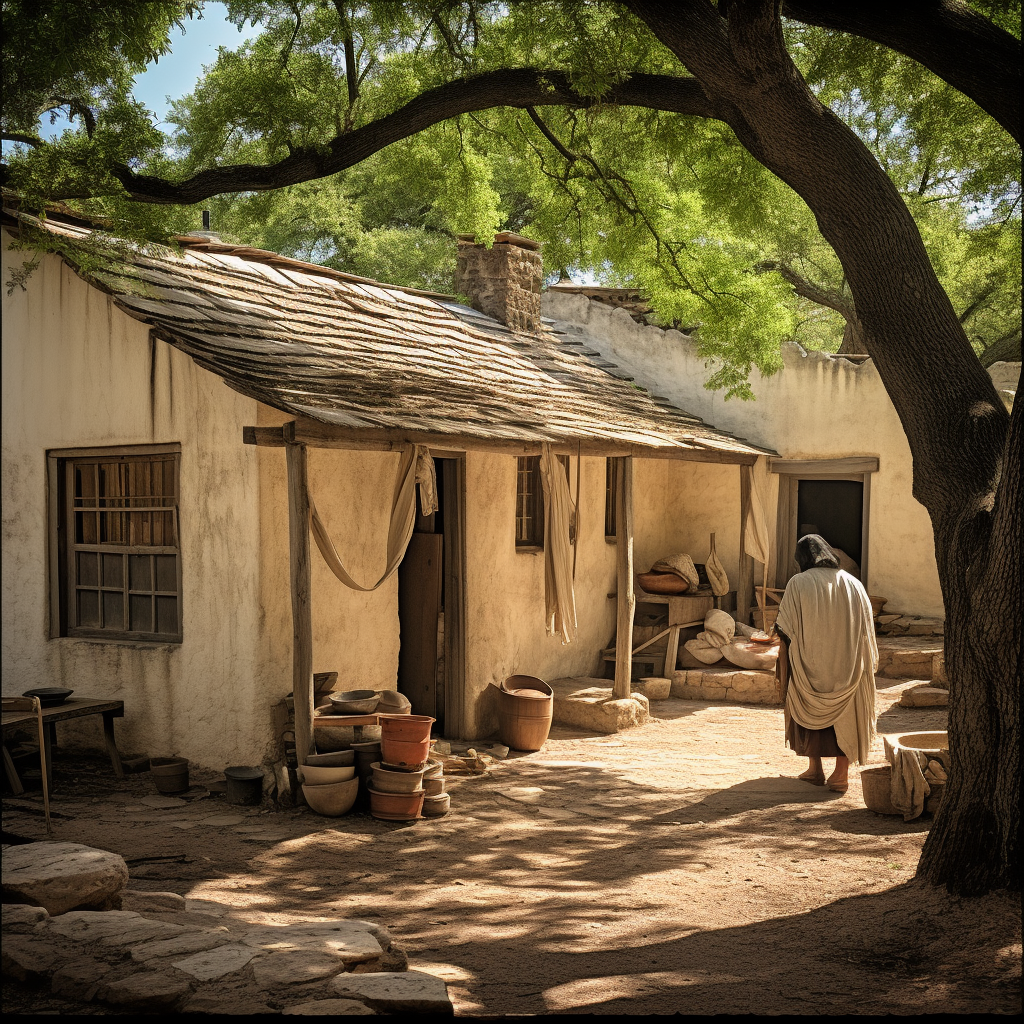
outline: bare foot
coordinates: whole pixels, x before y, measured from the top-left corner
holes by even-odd
[[[825,785],[825,777],[822,770],[809,769],[796,777],[800,780],[805,781],[813,785],[820,786]]]

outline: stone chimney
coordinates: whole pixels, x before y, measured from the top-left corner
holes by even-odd
[[[510,232],[499,232],[491,248],[475,243],[472,235],[459,235],[456,277],[456,291],[469,297],[472,307],[502,322],[512,330],[521,333],[537,332],[540,328],[540,302],[543,273],[540,243]]]

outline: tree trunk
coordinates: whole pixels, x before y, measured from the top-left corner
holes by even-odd
[[[837,355],[867,354],[867,350],[862,332],[855,321],[847,320],[845,324],[843,337],[841,345],[837,352]]]
[[[628,4],[693,73],[745,147],[805,200],[842,263],[868,350],[903,424],[914,458],[914,495],[928,509],[934,529],[939,576],[947,613],[947,671],[949,676],[951,781],[935,827],[926,844],[918,873],[961,894],[997,887],[1020,887],[1018,862],[1020,574],[1020,479],[1008,448],[1009,419],[930,264],[915,222],[889,178],[853,132],[815,98],[788,57],[776,3],[765,0],[729,0],[725,21],[706,0],[689,0],[678,5]],[[1019,413],[1014,440],[1019,449]]]

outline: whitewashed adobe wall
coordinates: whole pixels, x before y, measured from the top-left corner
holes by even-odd
[[[268,742],[269,700],[257,688],[259,562],[258,483],[256,451],[241,444],[241,426],[255,421],[256,403],[235,393],[185,355],[149,336],[149,328],[119,311],[105,294],[85,283],[55,255],[45,255],[25,286],[3,296],[3,598],[2,661],[4,694],[17,694],[34,686],[67,686],[79,695],[124,699],[126,716],[115,727],[123,752],[184,756],[211,768],[261,760]],[[48,449],[169,443],[181,443],[180,508],[183,581],[183,644],[113,642],[49,637],[46,453]],[[98,720],[61,725],[61,741],[102,746]],[[26,256],[9,249],[4,235],[2,281]]]
[[[944,615],[935,562],[931,525],[925,509],[912,496],[912,460],[905,434],[872,361],[858,364],[819,353],[808,353],[795,343],[782,346],[784,368],[772,377],[762,377],[755,368],[750,378],[756,401],[725,400],[722,392],[707,391],[702,385],[711,372],[692,341],[680,332],[637,325],[626,312],[579,296],[546,292],[543,299],[542,315],[583,325],[603,355],[634,375],[637,382],[717,427],[773,449],[786,459],[828,459],[859,455],[878,456],[880,469],[872,478],[869,533],[868,588],[871,593],[889,598],[886,610],[933,616]]]

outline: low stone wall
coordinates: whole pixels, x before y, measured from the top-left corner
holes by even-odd
[[[769,672],[739,669],[731,666],[727,669],[710,666],[705,668],[676,670],[672,675],[671,696],[677,698],[707,700],[724,700],[752,704],[781,704],[774,672]]]

